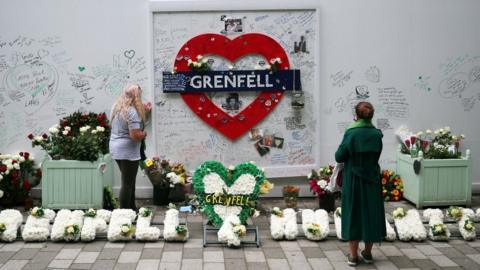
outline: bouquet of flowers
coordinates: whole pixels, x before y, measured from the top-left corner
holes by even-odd
[[[30,134],[27,136],[32,142],[32,147],[40,146],[54,160],[64,159],[71,160],[94,161],[98,159],[100,154],[107,154],[109,151],[108,147],[110,134],[109,122],[105,113],[98,114],[93,112],[87,113],[76,112],[59,120],[59,123],[49,128],[50,136],[45,133],[38,135]]]
[[[411,155],[415,157],[419,151],[422,151],[426,159],[444,159],[461,158],[461,153],[459,150],[461,141],[465,138],[465,134],[453,135],[451,132],[450,127],[447,126],[433,131],[429,129],[415,133],[410,132],[407,128],[401,127],[396,133],[399,138],[403,143],[402,152]]]
[[[382,195],[385,201],[398,201],[402,197],[403,191],[403,182],[399,175],[395,174],[396,173],[390,170],[383,170],[382,173],[382,180],[381,178],[382,186],[382,191],[383,189]]]
[[[41,176],[41,171],[35,164],[34,157],[27,152],[20,152],[15,155],[6,154],[8,155],[0,155],[0,203],[5,206],[11,206],[16,203],[21,202],[28,197],[32,186],[36,186],[40,182]]]
[[[179,163],[171,163],[167,160],[162,160],[158,157],[153,157],[152,159],[148,159],[144,161],[144,170],[146,175],[147,175],[154,186],[158,186],[164,188],[174,187],[177,184],[185,185],[187,178],[187,173],[183,164]]]
[[[326,195],[330,195],[331,193],[327,188],[328,185],[330,181],[330,178],[333,172],[334,166],[332,165],[328,165],[319,169],[318,171],[314,170],[308,175],[308,181],[310,188],[310,190],[320,198]]]
[[[286,185],[288,186],[284,186],[282,190],[284,198],[286,205],[287,208],[296,208],[297,206],[297,202],[300,189],[301,188],[293,186],[289,185]]]

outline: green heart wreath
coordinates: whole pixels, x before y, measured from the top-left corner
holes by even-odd
[[[196,169],[192,178],[194,190],[197,195],[203,211],[214,226],[219,227],[223,224],[223,220],[229,215],[237,215],[242,223],[245,224],[255,205],[260,191],[260,186],[266,181],[264,171],[251,162],[246,162],[233,167],[225,168],[222,163],[215,161],[206,161]]]

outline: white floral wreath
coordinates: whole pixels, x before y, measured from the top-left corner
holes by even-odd
[[[86,242],[93,241],[96,237],[96,233],[106,233],[108,228],[107,224],[110,220],[111,216],[111,211],[103,209],[93,210],[95,209],[90,209],[85,212],[90,214],[90,216],[85,216],[83,226],[81,232],[81,240]]]
[[[276,207],[274,207],[271,217],[271,223],[270,227],[271,233],[272,238],[276,240],[286,239],[289,240],[293,240],[297,238],[298,232],[298,228],[297,224],[296,213],[294,209],[288,208],[281,211]]]
[[[398,216],[393,213],[395,226],[397,230],[399,240],[404,241],[408,241],[412,240],[419,241],[423,241],[426,239],[427,235],[426,231],[419,214],[416,209],[411,209],[405,212],[402,207],[401,209],[406,214],[403,216]],[[398,211],[398,209],[395,210]]]
[[[229,215],[224,221],[222,225],[217,234],[218,236],[218,241],[223,243],[227,243],[228,247],[236,247],[240,246],[242,238],[246,235],[246,230],[245,226],[241,224],[239,217],[235,215]]]
[[[40,241],[47,241],[50,234],[49,227],[50,222],[54,220],[55,216],[55,212],[50,209],[43,209],[44,214],[41,216],[35,216],[31,214],[40,208],[36,207],[33,208],[31,213],[28,217],[23,231],[22,232],[22,236],[23,240],[27,242]]]
[[[0,235],[0,240],[6,242],[12,242],[16,240],[18,230],[21,225],[23,220],[23,216],[21,214],[18,210],[8,209],[7,209],[0,212],[0,226],[4,227],[3,231]]]
[[[50,236],[52,241],[80,241],[80,233],[82,229],[84,212],[80,210],[73,211],[66,209],[62,209],[57,213],[54,224],[53,223],[51,234]],[[74,228],[75,226],[77,230],[80,230],[76,234],[72,231],[71,233],[66,234],[67,227]]]
[[[156,241],[159,239],[160,233],[160,229],[156,227],[150,226],[153,216],[153,212],[152,210],[148,208],[143,207],[139,209],[136,226],[136,230],[135,234],[136,240],[145,241]]]
[[[436,241],[447,241],[450,237],[450,232],[448,228],[444,223],[443,220],[444,216],[443,212],[439,209],[426,209],[423,213],[424,218],[430,219],[429,220],[429,224],[428,235],[431,240]]]
[[[302,212],[302,228],[307,239],[317,241],[325,239],[328,235],[330,230],[329,227],[329,218],[328,214],[325,210],[321,209],[314,211],[310,209],[303,209]]]
[[[176,209],[170,209],[166,211],[164,222],[164,230],[163,235],[165,240],[168,241],[179,241],[184,242],[185,240],[186,242],[189,237],[189,232],[187,227],[183,225],[180,225],[179,218],[179,211]]]
[[[112,213],[108,230],[107,235],[107,239],[112,242],[119,241],[127,241],[132,239],[133,235],[134,234],[130,233],[126,234],[122,229],[128,225],[129,229],[133,226],[132,224],[136,217],[135,211],[128,209],[115,209]]]

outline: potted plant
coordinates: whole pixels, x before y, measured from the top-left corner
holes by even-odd
[[[171,202],[176,202],[185,201],[185,193],[187,181],[187,173],[182,163],[171,163],[167,160],[162,160],[158,157],[152,157],[154,158],[145,160],[143,165],[144,171],[154,187],[154,193],[153,200],[155,205],[167,205]]]
[[[43,178],[42,183],[42,206],[46,208],[61,209],[59,208],[76,209],[102,208],[104,186],[111,185],[113,178],[113,161],[110,156],[108,146],[110,133],[109,122],[105,113],[86,113],[76,112],[61,119],[58,124],[51,127],[48,135],[44,133],[40,135],[29,134],[28,138],[32,141],[32,147],[40,146],[48,155],[42,165]]]
[[[284,186],[282,190],[284,198],[285,203],[287,208],[291,208],[296,209],[297,207],[298,196],[299,194],[300,188],[295,186],[289,185],[285,186]]]
[[[335,195],[331,191],[327,189],[327,187],[330,181],[330,178],[333,172],[334,166],[328,165],[319,169],[318,171],[314,170],[308,175],[308,181],[310,189],[313,193],[317,195],[319,203],[319,208],[324,210],[328,212],[331,212],[335,210]]]
[[[398,147],[397,158],[397,165],[396,172],[402,176],[404,187],[403,197],[412,202],[419,208],[426,206],[471,205],[472,166],[472,162],[469,149],[465,151],[464,157],[460,150],[460,143],[465,137],[463,134],[459,135],[453,135],[448,126],[434,131],[428,130],[419,132],[414,134],[403,127],[397,131],[397,135],[403,143]]]

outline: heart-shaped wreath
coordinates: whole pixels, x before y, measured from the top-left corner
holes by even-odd
[[[193,176],[193,185],[203,211],[214,226],[219,227],[223,224],[223,220],[230,215],[234,215],[238,216],[242,224],[246,224],[247,219],[258,198],[260,186],[266,181],[264,171],[251,162],[242,163],[234,167],[226,168],[222,163],[215,161],[207,161],[198,167]]]

